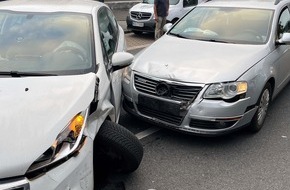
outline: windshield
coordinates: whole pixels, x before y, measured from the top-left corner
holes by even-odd
[[[0,12],[0,72],[9,72],[9,71],[42,73],[65,74],[79,74],[88,72],[93,69],[92,58],[92,49],[91,45],[92,37],[90,30],[91,24],[91,20],[89,16],[83,14],[67,13],[26,13],[4,12]]]
[[[169,0],[169,4],[171,5],[175,5],[178,4],[179,0]],[[141,2],[148,4],[154,4],[154,0],[144,0]]]
[[[253,44],[262,44],[267,42],[270,31],[271,22],[272,22],[273,11],[271,10],[254,9],[236,8],[227,8],[205,7],[199,7],[194,9],[172,28],[169,34],[184,38],[200,40],[221,42],[230,43]]]

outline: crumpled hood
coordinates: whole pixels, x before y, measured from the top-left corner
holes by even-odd
[[[131,11],[144,12],[153,13],[153,8],[154,4],[139,3],[135,5],[129,10]]]
[[[132,70],[150,75],[152,76],[175,81],[199,83],[211,83],[227,81],[233,81],[239,78],[244,72],[255,64],[270,52],[266,45],[231,44],[211,42],[183,39],[166,35],[165,35],[150,46],[141,53],[136,56],[132,66],[131,64]]]
[[[31,164],[45,151],[50,147],[60,132],[77,113],[86,109],[93,98],[96,79],[95,74],[91,73],[85,75],[63,76],[37,77],[9,78],[0,78],[0,119],[1,123],[0,128],[1,131],[0,136],[0,179],[15,176],[23,175]]]

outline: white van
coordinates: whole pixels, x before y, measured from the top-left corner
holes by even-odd
[[[135,5],[129,10],[129,15],[128,15],[126,20],[128,29],[133,31],[136,34],[140,34],[143,32],[154,32],[155,28],[154,13],[154,0],[143,0],[142,2]],[[169,8],[169,14],[167,17],[167,22],[175,23],[179,18],[180,18],[188,11],[196,5],[202,1],[203,0],[169,0],[170,7]]]

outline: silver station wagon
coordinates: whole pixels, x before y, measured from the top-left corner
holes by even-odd
[[[250,131],[256,132],[261,129],[265,120],[270,101],[287,85],[290,78],[290,25],[289,0],[276,1],[264,0],[250,1],[240,0],[236,1],[218,0],[213,0],[198,5],[173,25],[169,23],[165,25],[164,30],[168,31],[162,37],[136,56],[132,65],[125,70],[122,83],[124,100],[123,105],[126,111],[135,115],[173,129],[194,134],[210,136],[224,134],[245,126],[249,127]]]

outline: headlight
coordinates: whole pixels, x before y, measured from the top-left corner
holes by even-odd
[[[227,83],[221,83],[211,84],[205,92],[203,97],[206,99],[223,99],[227,100],[235,97],[238,95],[245,94],[247,91],[247,82],[229,82]]]
[[[126,67],[123,72],[123,77],[126,82],[129,83],[131,79],[131,76],[132,72],[131,67]]]
[[[27,172],[28,175],[36,171],[40,172],[49,170],[50,168],[55,166],[65,161],[78,152],[82,145],[84,139],[83,136],[84,129],[86,125],[86,121],[88,110],[86,110],[76,115],[58,135],[53,143],[50,148],[45,151],[29,168]]]

